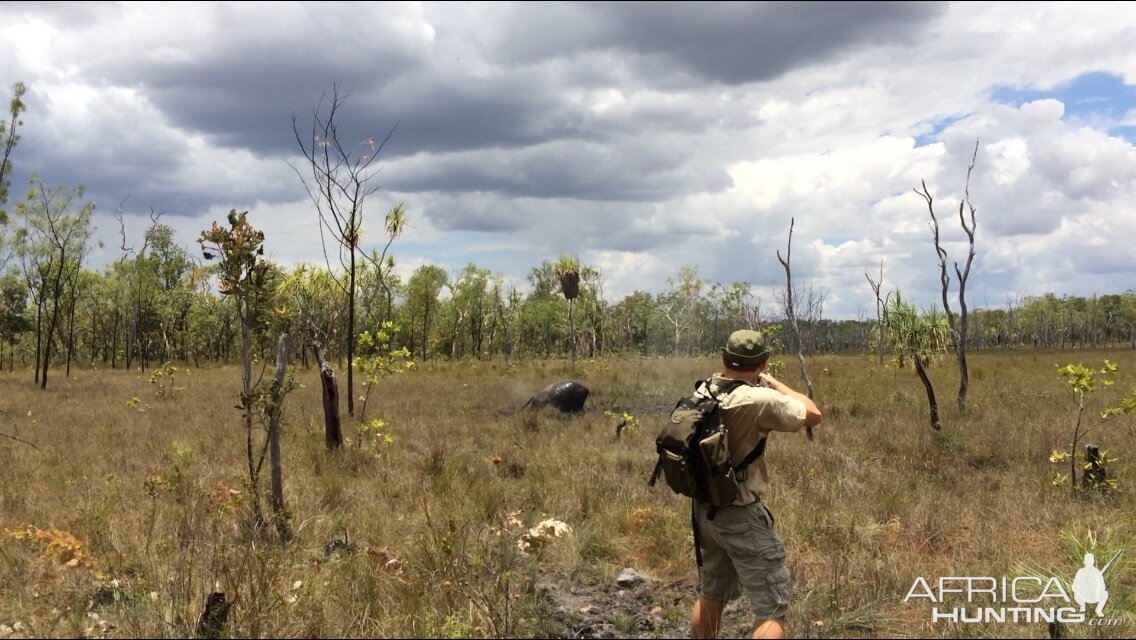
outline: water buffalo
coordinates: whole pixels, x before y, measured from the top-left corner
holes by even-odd
[[[553,383],[531,397],[522,408],[532,407],[537,408],[546,407],[554,407],[562,413],[574,413],[582,411],[590,390],[582,382],[570,380]]]

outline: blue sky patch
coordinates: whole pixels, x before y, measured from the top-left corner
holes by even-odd
[[[915,138],[915,147],[917,148],[938,142],[940,134],[947,128],[954,123],[962,119],[965,116],[953,116],[934,121],[931,125],[932,128],[930,132],[920,135]]]
[[[1064,120],[1087,123],[1103,130],[1110,135],[1120,136],[1136,143],[1136,127],[1120,125],[1121,121],[1126,113],[1136,108],[1136,86],[1125,84],[1120,76],[1104,72],[1089,72],[1047,90],[1022,89],[1009,86],[997,86],[991,93],[991,99],[998,103],[1019,107],[1025,103],[1047,98],[1056,99],[1065,105]]]

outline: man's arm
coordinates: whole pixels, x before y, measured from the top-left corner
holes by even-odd
[[[779,392],[794,398],[805,404],[806,414],[804,424],[807,428],[820,423],[822,418],[822,414],[814,401],[805,394],[799,392],[779,381],[769,374],[764,372],[760,374],[759,378],[764,380],[769,387]]]

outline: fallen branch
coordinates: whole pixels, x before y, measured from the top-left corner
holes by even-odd
[[[38,451],[40,451],[38,447],[32,443],[16,436],[0,432],[0,436],[8,438],[27,445]],[[8,413],[0,409],[0,415],[2,415],[15,425],[18,430],[18,426]]]

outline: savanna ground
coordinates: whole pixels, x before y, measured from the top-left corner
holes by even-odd
[[[28,370],[0,374],[0,432],[26,440],[0,440],[0,637],[193,637],[206,596],[216,589],[231,601],[225,635],[238,637],[685,637],[695,575],[687,501],[646,483],[655,463],[654,434],[667,409],[717,364],[714,359],[630,359],[593,361],[429,363],[379,382],[365,416],[386,421],[359,444],[345,421],[348,443],[335,454],[325,450],[318,370],[290,368],[299,386],[286,398],[282,444],[284,493],[295,535],[288,545],[250,534],[245,439],[239,412],[240,371],[234,367],[174,371],[172,387],[150,383],[150,372],[54,369],[48,390],[37,389]],[[766,454],[775,486],[767,498],[787,546],[796,595],[786,631],[796,637],[1049,637],[1047,624],[933,622],[927,599],[902,602],[918,576],[934,585],[941,576],[1058,576],[1068,585],[1088,549],[1102,559],[1122,551],[1108,572],[1110,628],[1068,624],[1059,631],[1067,637],[1132,637],[1136,610],[1135,415],[1120,416],[1088,436],[1117,459],[1108,469],[1120,490],[1074,496],[1051,481],[1069,465],[1050,462],[1052,450],[1068,447],[1076,414],[1074,398],[1055,364],[1118,362],[1117,386],[1089,395],[1087,417],[1136,386],[1136,351],[971,353],[970,411],[956,412],[957,368],[946,358],[931,369],[944,421],[942,432],[931,431],[923,388],[912,369],[880,368],[872,356],[812,356],[807,363],[825,419],[812,443],[802,434],[774,434]],[[592,390],[585,414],[564,418],[552,412],[513,411],[544,385],[563,379],[582,379]],[[736,603],[729,608],[722,636],[745,634],[748,616]],[[783,381],[801,388],[796,362],[784,357]],[[560,536],[537,526],[550,518],[571,528]],[[615,439],[623,411],[638,420]],[[619,581],[627,568],[644,581]],[[267,462],[260,484],[267,492]]]

